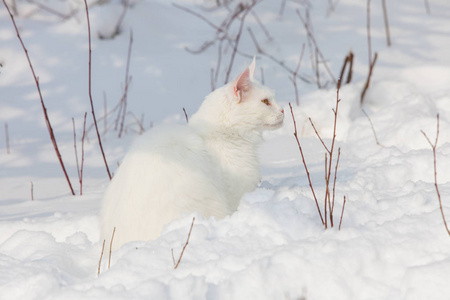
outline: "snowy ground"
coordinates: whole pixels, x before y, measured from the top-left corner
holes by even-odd
[[[424,130],[433,142],[436,134],[436,114],[440,113],[440,133],[437,151],[437,175],[445,212],[450,215],[450,35],[450,4],[444,0],[429,1],[431,14],[427,14],[423,0],[401,0],[388,3],[392,47],[386,47],[381,1],[372,1],[371,17],[372,51],[378,54],[371,85],[363,105],[372,122],[381,146],[377,145],[369,121],[361,110],[359,99],[368,70],[368,56],[366,26],[366,1],[340,0],[330,13],[328,1],[314,1],[310,11],[315,38],[334,75],[338,76],[344,57],[351,48],[355,54],[353,83],[341,87],[337,137],[337,144],[341,149],[336,189],[335,219],[339,219],[344,194],[347,198],[342,228],[323,230],[294,137],[288,102],[295,103],[294,88],[286,71],[266,57],[258,56],[257,64],[263,68],[265,83],[275,90],[287,114],[284,128],[267,135],[261,154],[263,181],[256,191],[245,196],[237,212],[223,220],[206,219],[195,213],[168,225],[161,237],[155,241],[130,243],[113,253],[108,271],[108,254],[104,255],[99,277],[97,271],[101,250],[98,225],[100,201],[108,181],[93,129],[86,143],[83,195],[71,196],[48,136],[34,81],[6,9],[0,8],[0,212],[0,299],[440,299],[450,299],[450,239],[444,227],[434,186],[432,150],[420,130]],[[125,16],[121,34],[112,39],[100,39],[98,34],[107,35],[122,12],[122,4],[115,2],[90,7],[93,42],[93,96],[98,117],[116,105],[122,95],[130,30],[134,37],[130,68],[132,80],[128,96],[128,109],[141,119],[146,129],[164,122],[184,122],[183,108],[191,115],[211,89],[210,70],[216,66],[218,48],[214,47],[199,55],[189,54],[183,47],[196,48],[213,36],[213,30],[200,19],[175,7],[168,1],[135,1]],[[88,126],[92,125],[88,95],[88,50],[86,21],[82,1],[41,1],[63,13],[78,9],[74,16],[65,20],[26,1],[16,1],[19,13],[16,19],[40,82],[44,98],[62,155],[76,193],[79,189],[73,143],[72,118],[76,121],[79,154],[84,112],[88,111]],[[300,106],[294,106],[298,129],[315,190],[322,203],[324,191],[324,150],[307,120],[311,116],[327,144],[332,134],[336,88],[331,84],[325,89],[299,81]],[[284,13],[280,16],[281,1],[265,0],[254,9],[273,39],[268,39],[251,14],[247,21],[264,49],[294,69],[307,35],[294,9],[305,6],[288,0]],[[127,132],[121,139],[111,127],[103,134],[105,153],[113,172],[136,135],[137,124],[129,114]],[[173,270],[171,248],[177,258],[185,242],[193,216],[197,217],[179,269]],[[255,48],[248,31],[244,29],[239,49],[246,54],[255,55]],[[300,73],[314,79],[307,45]],[[237,55],[232,74],[236,75],[252,59]],[[224,10],[202,13],[217,24],[225,17]],[[178,3],[196,11],[203,11],[191,3],[204,1],[179,0]],[[230,55],[228,51],[219,78],[222,84]],[[5,124],[8,128],[10,154],[7,153]],[[116,116],[108,116],[107,125],[112,127]],[[105,131],[103,118],[99,123],[101,131]]]

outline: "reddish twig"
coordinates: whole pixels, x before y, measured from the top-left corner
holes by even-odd
[[[436,138],[434,144],[432,143],[426,134],[422,129],[421,131],[423,135],[424,135],[431,147],[433,152],[434,177],[435,187],[438,198],[440,209],[444,224],[448,234],[450,235],[450,230],[447,224],[445,216],[443,209],[441,197],[437,182],[437,167],[436,150],[439,134],[439,114],[437,114],[437,127]]]
[[[185,250],[189,242],[190,237],[194,223],[195,219],[195,216],[192,221],[188,235],[187,240],[182,250],[179,258],[176,264],[175,261],[173,254],[173,248],[172,251],[172,257],[174,264],[174,270],[175,268],[176,270],[179,265],[183,256]]]
[[[342,210],[340,220],[339,226],[339,230],[341,230],[342,221],[345,207],[346,202],[346,198],[344,195],[344,198]]]
[[[307,166],[304,156],[303,152],[298,136],[297,132],[297,128],[295,119],[292,107],[292,106],[289,102],[289,105],[294,125],[294,135],[298,145],[302,159],[303,163],[307,176],[310,188],[312,192],[316,205],[322,224],[325,224],[315,193],[314,189],[312,185],[310,175]]]
[[[6,8],[10,16],[16,32],[18,38],[24,51],[26,56],[33,76],[35,81],[38,92],[46,123],[49,134],[56,154],[61,166],[63,172],[70,189],[72,195],[75,195],[74,191],[64,165],[56,140],[47,112],[47,110],[45,106],[40,88],[38,77],[36,75],[26,48],[23,41],[21,37],[13,16],[5,0],[3,0],[4,5]]]
[[[364,100],[365,95],[370,85],[371,77],[372,77],[373,69],[377,60],[377,53],[375,53],[374,58],[372,62],[372,63],[369,68],[369,72],[364,88],[362,92],[361,97],[360,103],[362,104]]]
[[[80,173],[80,169],[79,165],[78,154],[76,142],[76,134],[75,121],[73,117],[72,116],[73,133],[73,140],[75,156],[77,171],[79,182],[81,177]]]
[[[95,114],[93,101],[92,96],[92,91],[91,87],[92,83],[91,76],[92,78],[91,65],[92,52],[91,43],[91,35],[90,24],[88,7],[87,0],[84,0],[86,10],[87,24],[88,29],[89,49],[89,82],[88,89],[90,102],[91,106],[91,110],[95,127],[99,144],[99,145],[103,158],[107,173],[110,180],[112,179],[112,178],[106,159],[101,140],[100,134],[99,132]]]
[[[340,88],[341,83],[343,80],[343,79],[347,65],[349,65],[349,70],[347,74],[347,78],[346,83],[347,84],[351,82],[353,70],[353,68],[352,70],[354,54],[351,50],[347,56],[346,56],[342,67],[341,70],[338,82],[339,86],[336,87],[339,88]]]

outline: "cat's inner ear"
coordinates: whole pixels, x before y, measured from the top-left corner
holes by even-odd
[[[251,85],[250,74],[250,70],[251,69],[247,68],[234,80],[232,85],[233,87],[234,93],[236,97],[238,102],[241,102],[242,100],[243,93],[245,93],[250,90]]]
[[[256,57],[254,55],[253,60],[249,67],[249,73],[250,79],[253,79],[254,77],[255,65],[256,65],[255,61]]]

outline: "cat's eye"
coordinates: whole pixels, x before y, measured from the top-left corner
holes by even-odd
[[[268,99],[267,98],[262,100],[261,101],[261,102],[268,106],[271,105]]]

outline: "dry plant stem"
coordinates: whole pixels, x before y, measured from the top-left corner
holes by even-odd
[[[257,41],[255,36],[251,28],[247,28],[251,38],[254,43],[257,53],[268,58],[283,68],[291,74],[294,74],[295,71],[286,66],[286,65],[283,61],[279,60],[274,56],[264,51]],[[301,80],[307,83],[312,83],[310,80],[305,77],[304,77],[297,73],[297,77]]]
[[[345,207],[346,202],[346,198],[344,195],[344,198],[342,210],[340,220],[339,226],[339,230],[341,230],[342,221]]]
[[[347,74],[347,78],[346,83],[347,84],[351,82],[353,69],[352,70],[354,54],[351,50],[348,55],[345,57],[343,65],[341,69],[340,75],[339,77],[338,84],[337,88],[340,88],[341,83],[342,83],[345,72],[347,65],[349,65],[349,70]]]
[[[297,66],[295,70],[291,79],[292,82],[294,86],[295,93],[296,99],[296,103],[298,107],[300,105],[297,83],[297,75],[300,68],[304,52],[305,46],[305,44],[303,44],[301,52],[299,58]]]
[[[386,4],[386,0],[382,0],[383,13],[385,26],[386,34],[387,45],[390,46],[391,46],[391,42],[390,35],[389,25],[387,11]]]
[[[24,51],[26,56],[33,76],[35,81],[38,92],[46,123],[49,134],[56,154],[61,166],[63,172],[70,189],[72,195],[75,195],[74,191],[67,173],[61,156],[51,124],[47,112],[47,110],[44,103],[40,88],[39,81],[36,75],[26,48],[19,33],[18,29],[13,16],[5,0],[2,0],[10,16],[16,32],[18,38]]]
[[[30,191],[31,197],[32,202],[34,199],[34,186],[32,181],[30,181],[31,187]]]
[[[125,83],[124,92],[121,101],[123,105],[123,109],[120,111],[122,112],[121,123],[119,132],[118,137],[121,138],[123,132],[126,113],[127,105],[127,97],[129,86],[131,81],[131,77],[129,75],[129,71],[131,55],[133,40],[133,33],[131,30],[130,35],[128,50],[127,59],[125,77]]]
[[[112,247],[114,236],[116,229],[116,228],[115,226],[112,233],[111,242],[110,240],[109,254],[108,265],[108,269],[110,269],[110,265],[112,252]]]
[[[424,0],[424,4],[426,9],[427,14],[431,14],[431,12],[428,0]]]
[[[385,147],[381,144],[380,144],[375,130],[372,122],[369,116],[363,108],[362,111],[367,118],[371,126],[373,134],[374,134],[374,137],[377,144],[378,145],[381,147]]]
[[[173,254],[173,248],[172,251],[172,256],[174,264],[174,270],[175,268],[176,270],[179,265],[183,256],[185,250],[189,242],[190,237],[194,223],[195,219],[195,216],[192,221],[188,235],[187,240],[183,248],[179,258],[176,264],[175,265],[175,260]]]
[[[367,0],[367,30],[368,48],[368,56],[369,66],[373,65],[372,64],[372,54],[371,41],[371,37],[370,18],[370,0]]]
[[[98,265],[98,269],[97,276],[99,276],[100,275],[101,265],[103,255],[104,251],[105,244],[106,240],[104,240],[102,246],[101,254],[100,257]]]
[[[296,11],[309,37],[314,45],[314,47],[316,50],[318,55],[322,61],[324,66],[326,70],[335,85],[337,81],[329,68],[323,55],[319,48],[314,36],[312,33],[308,24],[303,17],[298,9]]]
[[[439,134],[439,114],[437,114],[437,127],[436,138],[434,144],[432,143],[424,131],[421,131],[423,135],[424,135],[431,147],[433,152],[434,177],[435,187],[438,198],[440,209],[444,224],[448,234],[450,235],[450,230],[447,224],[445,216],[443,209],[441,197],[439,189],[437,182],[437,167],[436,150]]]
[[[333,215],[334,211],[335,197],[335,189],[337,177],[337,173],[340,157],[340,146],[338,149],[338,155],[336,163],[334,175],[333,188],[333,194],[331,206],[330,210],[330,214]]]
[[[84,159],[84,143],[86,135],[86,121],[87,113],[86,111],[84,115],[83,130],[82,136],[81,143],[82,141],[81,150],[81,159],[80,176],[79,180],[80,186],[80,195],[82,195],[83,191],[83,177]]]
[[[64,20],[70,19],[72,17],[78,12],[77,10],[73,10],[68,14],[64,14],[48,6],[33,0],[28,0],[28,2],[33,4],[40,8],[40,9],[57,16]]]
[[[74,148],[76,163],[78,177],[80,180],[81,175],[80,174],[80,170],[78,156],[76,141],[76,134],[75,121],[73,117],[72,116],[73,133]]]
[[[303,163],[307,176],[310,188],[312,192],[316,205],[322,224],[325,224],[324,220],[322,216],[321,212],[314,189],[312,185],[310,175],[307,166],[304,156],[303,152],[298,136],[297,132],[297,128],[295,119],[292,107],[292,106],[289,102],[289,105],[294,125],[294,135],[297,142],[302,159]]]
[[[226,73],[225,80],[225,84],[228,83],[231,72],[234,62],[235,57],[238,47],[242,33],[243,28],[245,21],[245,19],[248,14],[257,3],[258,1],[253,0],[252,4],[247,7],[241,19],[239,30],[236,36],[234,44],[233,51],[231,55],[230,62]]]
[[[9,134],[8,125],[9,124],[5,123],[5,136],[6,152],[8,154],[10,154],[10,149],[9,138]]]
[[[362,92],[361,97],[361,98],[360,102],[362,106],[362,104],[364,100],[365,95],[370,85],[370,81],[372,76],[373,70],[378,57],[377,52],[376,52],[373,59],[372,63],[369,68],[369,72],[364,88]]]
[[[186,123],[189,123],[189,119],[186,111],[184,107],[183,109],[184,115],[185,115]]]
[[[86,10],[87,24],[88,29],[89,49],[89,85],[88,89],[89,93],[89,97],[91,106],[91,110],[98,140],[100,149],[102,154],[107,173],[110,180],[112,179],[112,178],[106,159],[101,140],[100,134],[99,132],[95,114],[93,101],[92,96],[92,83],[91,76],[92,78],[91,66],[92,56],[91,39],[91,35],[90,24],[88,7],[87,0],[84,0]]]

